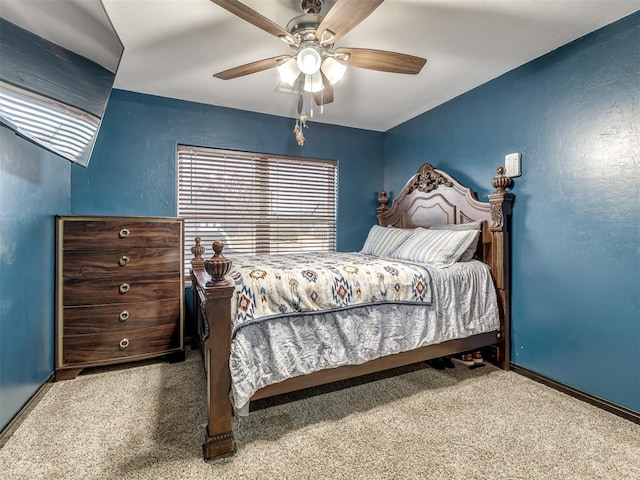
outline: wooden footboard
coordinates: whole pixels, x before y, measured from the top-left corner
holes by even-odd
[[[253,396],[252,400],[333,382],[448,355],[489,346],[495,348],[494,362],[502,368],[507,369],[510,361],[509,294],[509,228],[513,196],[507,189],[512,181],[500,170],[492,182],[497,191],[489,195],[489,203],[479,202],[473,193],[445,173],[425,163],[395,199],[391,208],[387,208],[388,199],[382,191],[377,212],[379,224],[406,227],[426,226],[482,220],[483,224],[482,240],[476,255],[491,268],[498,295],[501,322],[499,331],[492,332],[430,346],[377,359],[364,364],[330,369],[290,379],[261,389]],[[191,274],[194,314],[207,377],[207,424],[203,449],[204,459],[208,460],[231,454],[236,450],[231,425],[232,408],[229,396],[231,381],[229,365],[231,342],[231,300],[235,287],[223,277],[224,265],[216,265],[217,270],[203,259],[204,250],[198,237],[195,246],[191,248],[193,255]]]

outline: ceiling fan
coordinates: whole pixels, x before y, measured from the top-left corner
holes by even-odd
[[[277,67],[282,81],[290,86],[299,85],[300,89],[313,94],[315,103],[320,106],[333,102],[333,87],[343,76],[347,66],[394,73],[419,74],[427,59],[401,53],[361,48],[335,47],[335,43],[361,22],[381,4],[384,0],[339,0],[322,16],[323,0],[300,0],[300,7],[304,13],[288,22],[286,30],[259,13],[237,0],[210,0],[235,15],[287,43],[292,51],[291,54],[271,57],[216,73],[214,77],[225,80],[232,79]]]

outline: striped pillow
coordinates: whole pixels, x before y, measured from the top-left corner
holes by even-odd
[[[388,256],[394,251],[408,238],[412,235],[413,230],[408,230],[397,228],[374,225],[370,230],[362,249],[360,252],[366,254],[378,256]]]
[[[457,224],[437,225],[429,227],[429,229],[434,230],[482,230],[482,225],[481,221],[476,221],[467,223]],[[460,262],[464,262],[472,260],[476,252],[477,248],[477,240],[470,244],[466,251],[462,254],[458,261]]]
[[[476,242],[480,234],[479,230],[464,230],[460,231],[446,230],[430,230],[418,228],[409,239],[408,239],[390,255],[393,258],[410,261],[418,263],[426,263],[439,268],[445,268],[457,262],[461,256],[471,244]]]

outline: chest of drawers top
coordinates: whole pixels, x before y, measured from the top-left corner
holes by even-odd
[[[181,243],[180,233],[180,225],[176,219],[165,218],[131,217],[59,217],[64,219],[63,246],[64,250],[81,249],[98,250],[113,249],[118,249],[130,247],[142,247],[149,248],[170,247],[179,248]]]

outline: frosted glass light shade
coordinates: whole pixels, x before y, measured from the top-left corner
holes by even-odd
[[[335,59],[331,57],[327,57],[324,61],[321,68],[323,72],[331,84],[333,85],[340,81],[343,77],[346,71],[346,66],[339,62]]]
[[[291,86],[294,84],[301,72],[300,71],[297,65],[297,62],[295,58],[292,58],[277,67],[277,70],[280,76],[281,81]]]
[[[320,70],[321,64],[321,55],[315,48],[311,47],[304,47],[298,52],[297,57],[297,65],[300,71],[308,75],[312,75],[316,73]]]
[[[321,74],[318,70],[314,75],[305,75],[305,80],[303,88],[305,91],[313,93],[323,90],[324,86],[322,80]]]

